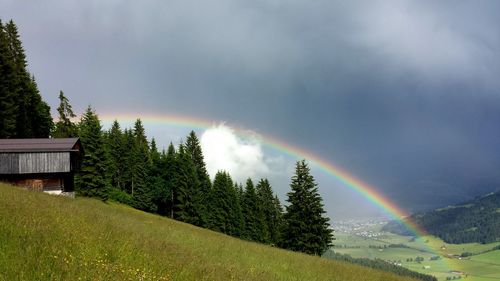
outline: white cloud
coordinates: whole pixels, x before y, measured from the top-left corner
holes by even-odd
[[[255,179],[266,176],[270,171],[265,159],[260,142],[257,137],[244,137],[237,135],[233,129],[223,124],[219,124],[204,131],[200,140],[208,172],[212,179],[213,179],[217,171],[222,170],[228,171],[235,181],[243,183],[248,177]]]

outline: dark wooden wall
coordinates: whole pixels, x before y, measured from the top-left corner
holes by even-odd
[[[70,152],[32,152],[30,153],[0,153],[0,174],[24,174],[47,173],[66,173],[71,171],[71,165]]]

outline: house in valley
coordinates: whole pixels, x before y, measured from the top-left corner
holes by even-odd
[[[74,190],[74,174],[80,167],[81,158],[83,154],[82,146],[78,138],[44,138],[42,139],[0,139],[0,181],[7,182],[19,186],[34,190],[42,191],[54,194],[63,194],[72,195]]]

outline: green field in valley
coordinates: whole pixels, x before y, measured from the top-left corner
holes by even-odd
[[[415,271],[436,276],[440,280],[447,280],[447,278],[454,278],[463,280],[478,281],[489,281],[500,280],[500,250],[490,250],[500,245],[500,242],[487,244],[472,243],[462,244],[447,244],[440,239],[432,236],[426,236],[416,239],[412,239],[412,237],[380,232],[378,236],[374,237],[367,237],[353,234],[341,233],[337,233],[336,236],[334,251],[338,253],[347,254],[357,258],[381,259],[395,263]],[[379,226],[366,229],[374,233],[378,232],[380,228]],[[468,257],[458,257],[463,253],[471,253],[472,255]],[[400,244],[405,245],[398,247],[388,247],[390,245]],[[424,259],[420,262],[415,261],[418,256]],[[435,256],[439,256],[438,260]]]
[[[245,241],[152,214],[145,213],[125,206],[86,198],[73,199],[24,190],[14,187],[0,184],[0,281],[23,280],[292,280],[392,281],[408,281],[416,279],[402,277],[389,273],[343,262],[297,253]]]

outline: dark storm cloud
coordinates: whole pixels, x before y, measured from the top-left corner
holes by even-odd
[[[64,89],[75,107],[81,110],[90,102],[101,112],[169,112],[227,121],[277,136],[321,154],[381,189],[399,203],[413,209],[461,200],[500,186],[500,176],[496,171],[500,163],[500,20],[497,15],[500,5],[497,1],[217,1],[63,1],[3,1],[0,5],[0,19],[13,18],[20,28],[32,70],[44,95],[55,108],[58,89]],[[434,192],[433,200],[428,199],[428,192]]]

